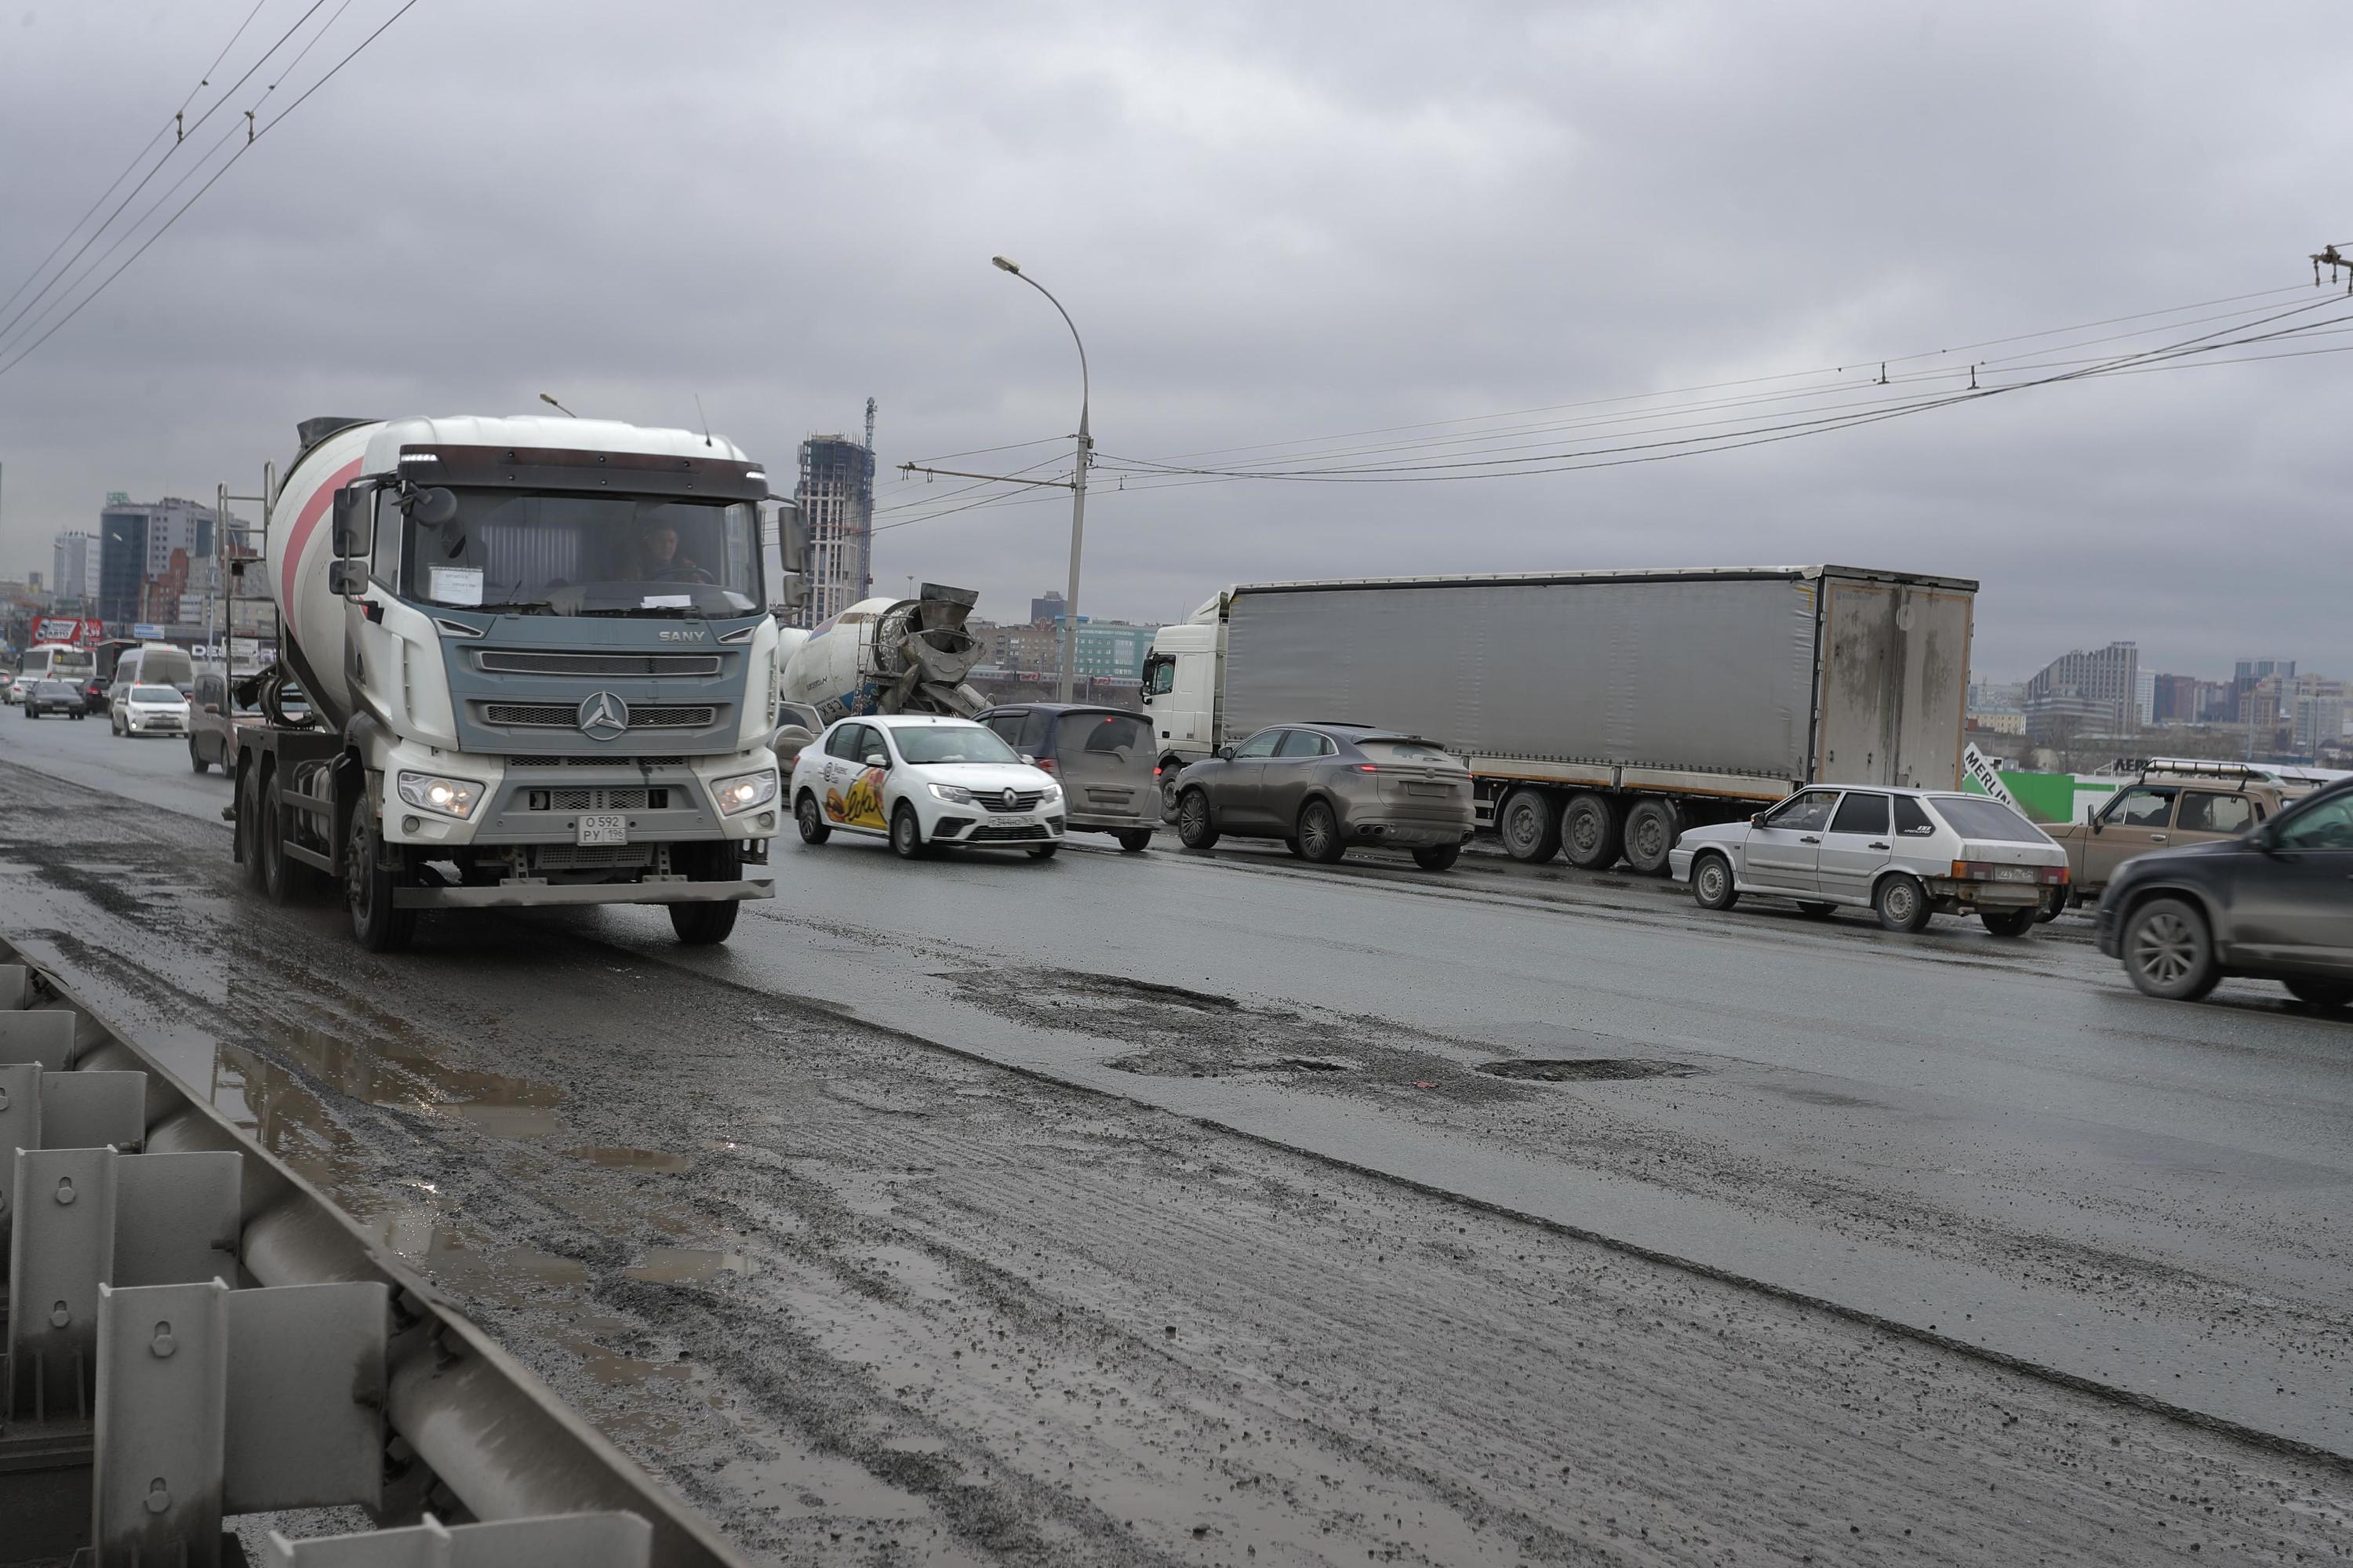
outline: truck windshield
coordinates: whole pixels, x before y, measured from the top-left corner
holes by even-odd
[[[748,503],[717,503],[490,489],[458,489],[458,514],[443,524],[404,522],[402,589],[408,599],[450,607],[501,608],[555,615],[741,615],[761,606],[755,507]]]

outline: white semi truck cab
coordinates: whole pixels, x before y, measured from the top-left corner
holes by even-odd
[[[769,883],[749,878],[780,822],[779,780],[769,742],[777,724],[779,635],[764,577],[760,504],[769,499],[765,472],[730,442],[702,433],[593,420],[470,418],[306,420],[297,461],[268,504],[264,573],[282,615],[281,676],[301,683],[309,717],[241,730],[236,755],[237,851],[253,883],[282,899],[315,873],[338,885],[360,944],[379,952],[406,946],[420,910],[627,902],[666,904],[682,941],[723,941],[744,900],[770,896]]]

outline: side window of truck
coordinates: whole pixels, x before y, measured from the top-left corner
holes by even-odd
[[[377,514],[375,521],[371,572],[374,578],[389,589],[397,591],[399,581],[399,543],[402,517],[398,509],[386,502],[385,491],[376,493]]]

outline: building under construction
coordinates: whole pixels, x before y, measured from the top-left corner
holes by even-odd
[[[874,461],[872,444],[874,403],[868,400],[865,443],[845,435],[811,436],[800,444],[798,484],[795,493],[808,532],[808,592],[796,623],[814,627],[870,595],[871,584],[871,537]]]

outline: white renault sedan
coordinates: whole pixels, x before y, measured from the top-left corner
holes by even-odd
[[[1826,918],[1843,906],[1871,908],[1887,929],[1916,933],[1934,914],[1976,914],[1992,934],[2010,938],[2029,935],[2041,911],[2063,907],[2069,893],[2067,853],[2030,821],[1997,799],[1954,791],[1821,786],[1805,789],[1746,821],[1695,828],[1683,833],[1670,853],[1670,874],[1691,885],[1695,901],[1706,909],[1728,909],[1745,894],[1789,897],[1808,915]]]
[[[1060,788],[1048,773],[1026,761],[993,731],[968,720],[933,715],[846,716],[827,728],[821,743],[802,748],[792,767],[789,792],[803,842],[820,845],[837,830],[886,837],[901,858],[915,858],[938,845],[1021,848],[1040,860],[1056,854],[1065,833],[1066,817]]]

